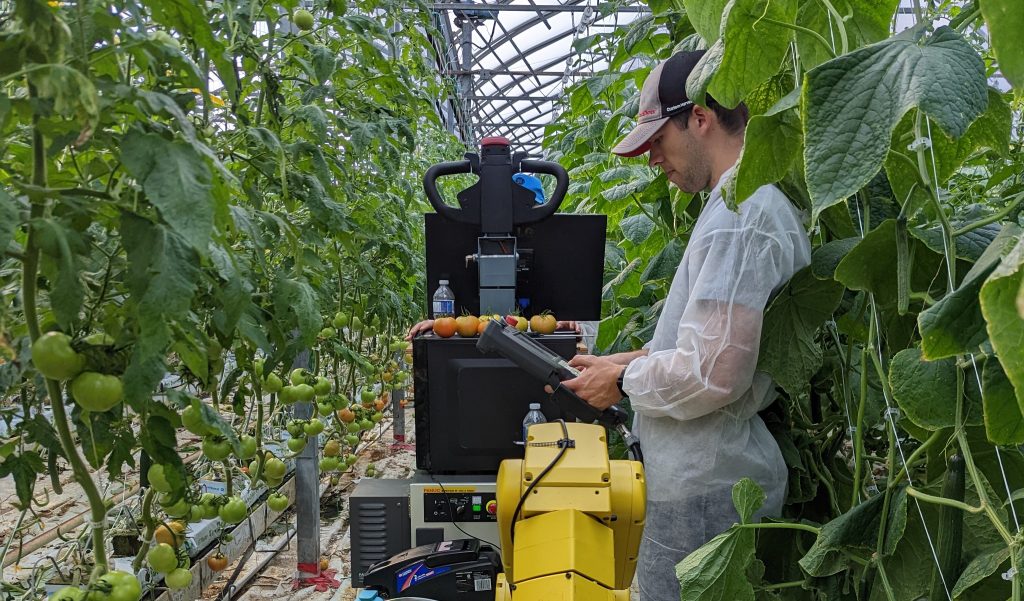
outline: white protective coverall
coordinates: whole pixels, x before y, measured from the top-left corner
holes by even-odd
[[[810,263],[810,246],[800,213],[775,186],[764,186],[740,205],[738,214],[725,206],[720,189],[730,172],[724,173],[698,219],[672,283],[652,339],[648,345],[649,355],[630,362],[622,382],[636,415],[634,429],[644,449],[647,490],[647,518],[637,566],[642,601],[672,601],[681,598],[674,566],[691,552],[739,520],[731,499],[732,485],[746,476],[765,490],[767,500],[758,515],[779,515],[784,500],[788,472],[779,448],[757,413],[776,398],[770,376],[756,370],[764,310],[769,300],[799,270]]]

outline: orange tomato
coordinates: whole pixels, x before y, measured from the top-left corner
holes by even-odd
[[[346,408],[341,409],[336,412],[336,417],[343,422],[348,423],[352,423],[355,419],[355,413],[350,409],[346,407]]]
[[[207,563],[210,569],[214,572],[218,572],[224,570],[228,564],[228,558],[223,554],[219,552],[207,558]]]
[[[464,315],[456,318],[456,329],[458,334],[463,337],[471,337],[477,335],[480,321],[476,316],[468,315]]]
[[[452,336],[456,333],[456,320],[451,317],[440,317],[442,318],[435,319],[433,325],[433,332],[443,338],[448,338]]]

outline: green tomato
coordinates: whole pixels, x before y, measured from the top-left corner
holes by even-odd
[[[354,447],[359,443],[360,439],[358,435],[353,433],[351,433],[346,435],[344,439],[347,444]],[[356,425],[358,429],[358,424],[356,424]]]
[[[345,408],[349,406],[351,402],[348,397],[340,393],[333,401],[333,405],[335,409],[339,410]]]
[[[188,587],[192,581],[192,575],[189,569],[183,568],[176,568],[165,576],[164,580],[169,589],[174,590],[179,590]]]
[[[147,560],[152,568],[161,573],[166,573],[170,572],[178,567],[178,561],[175,549],[170,545],[166,543],[159,543],[152,547],[147,554]]]
[[[281,460],[275,457],[272,457],[265,462],[264,471],[268,479],[279,479],[283,478],[287,470],[286,464]]]
[[[325,396],[331,393],[332,385],[330,381],[326,378],[322,376],[318,376],[316,382],[313,387],[315,392],[316,396]]]
[[[269,478],[269,476],[266,480],[267,484],[270,488],[275,488],[279,486],[283,482],[283,478]]]
[[[172,487],[166,478],[165,471],[165,466],[161,464],[152,464],[147,473],[147,477],[150,487],[159,492],[168,493],[172,491]]]
[[[373,428],[374,424],[371,420],[364,418],[358,422],[361,429],[364,430],[369,430]]]
[[[111,592],[103,596],[106,601],[137,601],[141,593],[141,585],[135,576],[131,573],[119,571],[113,571],[107,573],[100,577],[100,581],[109,585]],[[93,599],[95,592],[89,595],[89,600]]]
[[[321,472],[328,472],[336,470],[338,467],[338,462],[337,458],[333,457],[323,457],[319,463],[319,467]]]
[[[316,394],[314,388],[308,384],[303,383],[295,386],[294,387],[293,395],[296,401],[301,402],[308,402],[313,400]]]
[[[362,329],[363,325],[361,321],[358,316],[352,316],[350,323],[350,329],[354,331],[358,331]]]
[[[296,368],[289,374],[289,379],[292,385],[298,385],[306,382],[308,372],[302,368]]]
[[[287,442],[288,449],[294,453],[299,452],[304,449],[307,443],[306,438],[290,438]]]
[[[286,425],[286,430],[291,437],[301,437],[304,435],[304,431],[305,421],[297,419],[294,419],[289,421]]]
[[[304,427],[304,433],[308,436],[315,436],[319,434],[324,431],[325,427],[322,421],[316,418],[312,418]]]
[[[239,439],[239,452],[237,453],[237,457],[243,460],[250,459],[256,455],[257,449],[257,442],[255,437],[248,435],[242,435]]]
[[[254,373],[258,378],[262,378],[264,374],[264,367],[265,363],[264,359],[256,359],[253,363]]]
[[[366,404],[371,402],[376,399],[377,396],[375,392],[369,389],[363,389],[360,394],[361,403]]]
[[[337,333],[335,329],[331,327],[324,327],[319,333],[319,337],[323,339],[327,339],[334,338]]]
[[[291,385],[285,385],[281,390],[279,396],[279,400],[284,404],[291,404],[296,402],[295,393],[296,387]]]
[[[173,503],[168,505],[165,501],[167,499],[161,500],[161,505],[168,516],[174,518],[180,518],[191,514],[191,506],[183,496]]]
[[[348,454],[346,457],[346,465],[350,467],[356,463],[358,459],[358,457],[354,454]]]
[[[332,322],[334,327],[340,330],[349,324],[349,318],[346,314],[339,312],[335,316]]]
[[[203,518],[206,519],[211,519],[217,516],[218,508],[215,501],[218,496],[211,493],[204,493],[200,498],[198,507],[202,508]]]
[[[272,373],[267,375],[266,379],[264,380],[263,387],[264,391],[268,393],[276,393],[281,391],[283,386],[283,382],[277,374]]]
[[[106,375],[95,372],[82,372],[71,381],[71,394],[75,401],[84,409],[89,411],[100,412],[106,411],[112,408],[123,400],[123,386],[120,378],[113,375]]]
[[[202,506],[198,505],[193,505],[190,507],[190,511],[187,517],[187,521],[191,523],[195,523],[201,521],[205,516],[205,510]]]
[[[362,429],[359,422],[354,421],[347,424],[346,427],[347,431],[351,434],[358,434]]]
[[[308,10],[300,9],[295,12],[292,19],[293,23],[301,30],[308,31],[312,29],[314,25],[314,19],[312,14]]]
[[[331,415],[334,411],[334,406],[329,402],[323,401],[317,403],[317,409],[318,415],[325,417]]]
[[[70,337],[60,332],[47,332],[38,338],[31,346],[32,361],[38,371],[46,378],[54,380],[64,380],[72,378],[79,374],[84,366],[84,357],[72,349]]]
[[[213,461],[221,461],[227,458],[231,452],[231,445],[223,436],[207,436],[202,443],[202,451],[207,458]]]
[[[248,513],[248,509],[244,501],[239,496],[233,496],[228,499],[226,503],[219,508],[218,513],[219,517],[225,522],[229,524],[236,524],[244,520]]]
[[[48,601],[82,601],[85,596],[85,591],[75,586],[67,586],[62,588],[48,598]]]
[[[383,414],[379,411],[377,411],[370,418],[371,422],[375,424],[380,422],[383,418]]]
[[[181,417],[183,425],[189,432],[202,436],[208,435],[211,431],[210,427],[206,424],[202,415],[201,409],[192,405],[188,405],[182,412]]]
[[[268,505],[270,509],[276,512],[284,511],[290,505],[289,499],[286,495],[278,493],[272,493],[268,499]]]

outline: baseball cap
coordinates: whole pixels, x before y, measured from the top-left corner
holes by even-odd
[[[673,116],[683,112],[694,104],[688,97],[686,91],[686,83],[688,76],[706,52],[705,51],[681,51],[656,66],[647,77],[641,89],[636,127],[621,141],[610,152],[627,157],[635,157],[647,152],[650,148],[649,139]]]

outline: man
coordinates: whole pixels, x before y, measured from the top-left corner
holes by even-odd
[[[691,552],[739,520],[731,500],[731,487],[743,477],[750,477],[764,489],[768,497],[759,515],[779,515],[784,499],[788,471],[776,443],[757,414],[775,398],[770,376],[756,370],[764,308],[773,294],[810,261],[810,245],[798,212],[775,186],[763,186],[734,212],[725,207],[721,188],[742,152],[747,108],[725,109],[708,97],[709,108],[692,103],[686,95],[685,82],[704,52],[681,52],[656,66],[642,86],[637,127],[611,151],[624,157],[649,153],[649,165],[660,168],[672,184],[689,193],[712,190],[691,234],[650,343],[642,350],[601,357],[581,354],[569,362],[583,374],[563,384],[593,405],[604,409],[628,395],[635,414],[634,428],[644,449],[647,489],[647,519],[638,562],[638,580],[643,601],[667,601],[681,597],[674,566]]]

